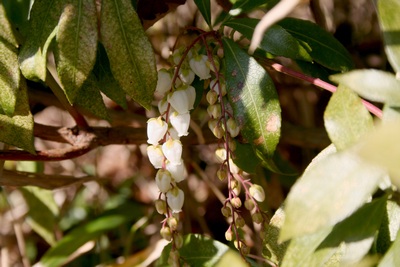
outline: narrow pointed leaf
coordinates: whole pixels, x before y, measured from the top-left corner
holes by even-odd
[[[360,138],[373,129],[373,120],[368,111],[362,103],[361,99],[352,91],[344,86],[339,86],[337,91],[332,96],[325,111],[324,116],[325,127],[330,138],[338,150],[342,150],[349,147],[358,141]]]
[[[278,25],[273,25],[266,31],[260,44],[260,48],[265,51],[277,56],[282,56],[294,59],[299,59],[307,61],[312,61],[311,57],[305,48],[300,44],[296,38],[292,36],[290,32]],[[249,41],[252,37],[256,26],[260,20],[259,19],[245,18],[237,18],[239,19],[230,20],[223,25],[225,25],[230,27],[244,35]]]
[[[388,251],[391,245],[395,240],[400,227],[400,206],[396,202],[392,200],[388,200],[386,207],[384,211],[385,213],[377,239],[377,243],[376,248],[377,248],[377,252],[383,255]]]
[[[97,17],[95,1],[72,0],[65,5],[58,25],[58,29],[56,37],[58,50],[57,57],[57,71],[69,102],[73,103],[80,87],[82,86],[94,66],[96,58],[96,51],[98,38],[97,21]]]
[[[29,33],[19,55],[20,67],[23,74],[26,78],[35,81],[40,80],[45,81],[46,75],[47,52],[52,40],[55,36],[59,19],[64,1],[62,0],[41,0],[39,1],[34,1],[30,14],[30,24]]]
[[[2,25],[0,28],[0,109],[4,115],[11,117],[14,113],[19,90],[20,80],[20,73],[17,54],[17,47],[18,45],[13,34],[12,30],[11,25],[8,20],[4,9],[2,4],[0,2],[0,25]]]
[[[400,2],[396,0],[378,0],[377,3],[378,16],[380,24],[383,34],[385,46],[385,50],[389,61],[392,67],[394,68],[396,72],[400,72],[400,45],[399,47],[400,39],[399,33],[400,29],[400,18],[398,15],[400,11]]]
[[[307,50],[315,62],[316,62],[327,68],[338,71],[347,71],[353,67],[353,63],[349,53],[342,45],[339,41],[335,39],[332,35],[321,28],[316,24],[309,21],[292,18],[286,18],[277,23],[277,24],[285,29],[300,41],[304,43],[303,47]]]
[[[354,70],[347,73],[342,74],[338,74],[330,76],[330,79],[335,82],[343,85],[349,88],[354,91],[362,97],[372,101],[384,103],[389,104],[395,106],[400,106],[400,81],[391,73],[378,70],[368,69],[370,70]]]
[[[33,129],[34,123],[32,114],[30,113],[30,109],[28,101],[27,92],[25,81],[21,79],[19,91],[14,113],[12,117],[6,115],[0,114],[0,141],[5,143],[11,145],[21,148],[31,153],[35,153],[34,142]]]
[[[271,161],[280,137],[281,119],[281,112],[278,98],[272,80],[265,70],[251,57],[246,53],[235,43],[228,39],[223,39],[225,55],[226,74],[225,75],[227,82],[228,99],[233,109],[235,118],[241,130],[242,135],[253,147],[256,153],[264,162],[270,168],[276,171],[276,168]]]
[[[295,237],[315,232],[325,227],[331,226],[345,219],[366,202],[377,188],[385,173],[381,169],[362,160],[349,150],[345,152],[339,152],[328,156],[315,164],[305,172],[292,188],[287,198],[285,208],[286,216],[284,224],[282,228],[280,239],[282,241]]]
[[[396,239],[392,245],[389,250],[384,256],[380,263],[379,263],[378,267],[387,267],[400,266],[400,252],[399,254],[400,248],[400,231],[399,231]]]
[[[236,1],[229,12],[230,15],[235,16],[239,15],[243,13],[246,13],[253,10],[258,7],[265,6],[269,9],[270,9],[279,1],[277,0],[244,0],[242,1]]]
[[[101,22],[100,32],[101,34],[101,41],[108,55],[112,72],[122,89],[137,102],[146,108],[150,108],[151,103],[156,85],[157,77],[154,54],[152,47],[145,33],[137,14],[132,6],[131,1],[127,0],[118,1],[114,0],[112,1],[105,1],[102,3]]]
[[[211,7],[210,0],[194,0],[194,1],[203,17],[206,22],[209,26],[211,28],[212,28],[211,19]]]

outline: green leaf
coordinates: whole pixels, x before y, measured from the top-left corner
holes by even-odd
[[[252,10],[261,6],[266,5],[269,9],[275,5],[280,0],[243,0],[239,1],[236,1],[229,12],[230,15],[235,16],[239,15],[243,13],[247,13]]]
[[[59,212],[51,191],[29,186],[20,189],[29,207],[28,212],[28,222],[36,233],[40,235],[46,242],[52,246],[56,243],[55,234],[56,227],[57,222],[56,218]]]
[[[265,51],[277,56],[282,56],[294,59],[299,59],[307,61],[312,61],[311,57],[305,48],[298,41],[292,34],[282,27],[278,25],[273,25],[266,31],[260,45],[260,48]],[[245,18],[237,18],[229,21],[224,24],[230,27],[244,35],[249,41],[252,37],[256,26],[260,20],[259,19]]]
[[[359,147],[358,153],[361,157],[369,162],[380,166],[386,169],[389,173],[393,183],[398,187],[400,186],[400,144],[398,141],[400,134],[400,125],[397,123],[386,123],[377,128],[375,131],[366,136],[362,142]]]
[[[98,117],[107,120],[111,120],[101,94],[98,87],[99,85],[93,75],[90,75],[83,85],[76,98],[75,104],[89,111],[93,114]]]
[[[27,29],[28,25],[28,21],[29,13],[31,5],[31,1],[29,0],[21,0],[17,1],[13,0],[2,0],[2,3],[6,11],[8,17],[11,23],[14,27],[14,29],[18,29],[18,32],[20,32],[22,36],[26,36]],[[0,24],[3,25],[5,24]]]
[[[335,82],[343,85],[349,88],[354,91],[362,97],[376,102],[380,102],[388,104],[395,106],[400,106],[400,82],[393,74],[379,70],[369,69],[367,70],[354,70],[347,73],[342,74],[338,74],[330,76],[330,79]]]
[[[269,226],[267,227],[263,243],[264,250],[263,251],[263,256],[278,265],[280,264],[286,252],[289,242],[285,242],[281,243],[278,241],[279,237],[279,233],[284,221],[285,215],[284,210],[281,206],[274,214],[270,221]]]
[[[115,1],[104,1],[102,4],[100,33],[102,42],[109,58],[112,72],[115,78],[123,90],[138,103],[147,109],[151,107],[151,103],[156,85],[157,81],[157,75],[153,50],[141,24],[139,17],[133,8],[130,0]]]
[[[0,29],[0,108],[5,115],[12,117],[14,113],[19,90],[20,82],[20,73],[17,54],[17,47],[18,45],[13,34],[11,26],[6,16],[6,14],[2,4],[0,2],[0,25],[2,25]]]
[[[376,248],[377,252],[381,254],[385,254],[388,249],[395,239],[399,230],[400,226],[400,206],[394,201],[388,199],[385,209],[385,215],[383,218],[379,232]]]
[[[203,17],[206,22],[210,28],[212,28],[211,19],[211,7],[210,0],[194,0],[194,1]]]
[[[197,234],[191,234],[184,237],[184,242],[183,246],[179,251],[180,255],[190,267],[222,267],[231,265],[233,266],[244,267],[249,265],[240,257],[239,253],[229,248],[228,246],[210,238]],[[164,248],[161,256],[155,266],[159,267],[166,266],[171,266],[167,263],[171,248],[171,243]]]
[[[20,68],[23,74],[27,79],[36,81],[40,80],[45,81],[46,76],[47,56],[48,49],[52,40],[55,36],[57,31],[57,26],[64,3],[64,0],[44,0],[40,1],[34,1],[30,14],[30,26],[25,44],[23,45],[19,55]]]
[[[353,63],[349,52],[343,47],[339,41],[335,39],[332,35],[321,28],[316,24],[309,21],[292,18],[286,18],[277,23],[277,24],[285,29],[301,42],[303,43],[303,47],[306,49],[313,59],[316,62],[327,68],[338,71],[347,71],[353,67]]]
[[[246,172],[250,173],[254,173],[256,172],[256,168],[258,167],[260,163],[257,159],[257,157],[251,145],[247,144],[243,144],[235,140],[236,145],[234,162],[238,167]]]
[[[99,43],[97,51],[97,59],[92,73],[93,73],[98,83],[98,86],[103,93],[108,97],[114,101],[124,109],[128,108],[127,107],[126,95],[117,82],[112,74],[109,61],[105,50],[103,46]]]
[[[400,230],[397,235],[397,237],[395,241],[392,245],[388,252],[386,253],[380,263],[379,263],[378,267],[387,267],[400,266],[400,252],[399,254],[400,248]]]
[[[315,232],[323,228],[336,224],[349,216],[356,210],[363,205],[376,189],[381,181],[384,174],[382,170],[360,159],[351,151],[332,154],[324,158],[306,170],[302,177],[295,183],[288,195],[285,208],[286,216],[281,232],[280,240],[283,241],[292,238]]]
[[[34,124],[33,117],[30,111],[25,80],[21,79],[19,91],[14,114],[10,117],[6,115],[0,114],[0,141],[5,143],[11,145],[21,148],[31,153],[35,154],[33,130]]]
[[[57,69],[63,88],[70,103],[74,102],[79,90],[87,78],[95,63],[96,57],[96,51],[98,38],[96,5],[94,1],[74,0],[70,0],[64,7],[59,23],[56,37],[58,53],[56,59]]]
[[[373,129],[373,120],[367,109],[366,109],[361,100],[354,92],[344,86],[339,85],[338,89],[332,96],[324,113],[324,117],[325,127],[330,138],[338,150],[342,150],[349,147],[358,141],[362,137]]]
[[[281,124],[281,111],[277,94],[272,80],[265,70],[256,61],[256,60],[240,49],[238,45],[229,39],[223,38],[225,56],[224,58],[226,67],[227,93],[228,99],[233,109],[235,118],[238,124],[241,129],[241,133],[245,140],[252,145],[257,155],[263,160],[265,165],[272,170],[277,171],[271,159],[274,154],[277,145],[279,141]]]
[[[397,0],[378,0],[377,3],[378,16],[380,24],[383,34],[385,45],[385,50],[389,61],[395,71],[398,72],[400,71],[400,45],[399,47],[400,39],[399,33],[400,29],[400,18],[398,15],[400,11],[400,2]]]
[[[308,62],[300,60],[296,60],[296,63],[303,73],[310,76],[317,78],[318,78],[324,81],[329,82],[329,77],[333,72],[334,71],[330,70],[315,62]]]
[[[137,214],[132,212],[126,212],[127,208],[131,210],[140,209],[135,204],[128,207],[126,206],[112,210],[106,211],[104,214],[89,222],[79,226],[71,231],[46,252],[42,257],[40,261],[41,266],[50,267],[57,267],[63,265],[70,255],[83,245],[90,241],[99,237],[105,233],[114,230],[123,224],[132,221]]]

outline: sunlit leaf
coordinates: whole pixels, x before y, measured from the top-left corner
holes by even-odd
[[[150,108],[153,95],[156,86],[157,78],[153,49],[145,33],[137,14],[133,8],[130,0],[122,0],[120,1],[106,1],[102,2],[101,22],[100,32],[101,36],[101,41],[108,55],[112,72],[122,89],[137,102],[146,108]]]
[[[325,127],[330,138],[338,150],[342,150],[356,143],[360,138],[373,129],[373,120],[368,111],[362,103],[361,99],[352,91],[344,86],[340,85],[337,90],[332,96],[324,113],[324,117]]]
[[[386,206],[384,210],[385,213],[382,220],[381,226],[379,230],[379,234],[376,241],[376,251],[382,255],[386,253],[396,237],[400,227],[400,206],[396,202],[392,200],[388,200]]]
[[[332,226],[346,218],[363,205],[376,189],[382,178],[385,173],[380,169],[360,159],[351,151],[334,153],[326,157],[308,169],[292,188],[287,198],[285,207],[286,217],[281,232],[280,240],[285,240],[310,233],[313,233],[325,227]]]
[[[263,161],[266,166],[271,169],[277,171],[271,159],[275,151],[280,136],[281,120],[281,111],[278,98],[272,80],[265,70],[251,57],[245,52],[241,50],[237,44],[228,39],[223,39],[225,54],[226,75],[228,98],[233,109],[236,121],[241,129],[241,133],[248,143],[252,145],[256,153]]]
[[[46,190],[35,187],[25,187],[20,189],[26,201],[29,208],[28,211],[28,222],[36,233],[40,235],[48,244],[53,245],[56,243],[55,233],[57,220],[55,219],[58,214],[58,208],[55,202],[51,191]]]
[[[263,256],[266,258],[279,265],[283,258],[285,254],[287,248],[290,242],[284,242],[282,243],[278,242],[279,237],[279,233],[284,221],[285,215],[284,210],[281,206],[275,213],[272,217],[269,225],[267,228],[263,243],[264,250],[263,251]]]
[[[241,257],[239,253],[233,250],[226,245],[208,237],[197,234],[191,234],[184,237],[184,242],[183,246],[179,251],[180,255],[190,267],[222,267],[231,265],[232,266],[242,267],[249,266]],[[167,263],[171,248],[171,244],[168,244],[164,249],[160,258],[156,263],[156,267],[171,266]],[[251,266],[256,266],[252,264]]]
[[[310,54],[314,61],[330,69],[338,71],[347,71],[353,67],[353,63],[349,52],[343,47],[339,41],[335,39],[332,35],[321,28],[316,24],[309,21],[292,18],[286,18],[277,23],[277,24],[285,29],[301,42],[305,42],[303,46],[308,52]]]
[[[273,25],[266,31],[260,44],[259,47],[263,50],[277,56],[282,56],[294,59],[299,59],[307,61],[312,61],[311,57],[305,48],[300,44],[296,38],[291,35],[287,30],[282,27],[278,25]],[[253,35],[255,27],[260,20],[259,19],[245,18],[238,18],[236,19],[230,20],[223,25],[225,25],[230,27],[244,35],[247,39],[251,39]]]
[[[347,73],[342,74],[338,74],[330,76],[330,79],[335,82],[341,84],[354,91],[362,97],[372,101],[380,102],[396,106],[400,106],[400,81],[391,73],[373,69],[366,70],[354,70]]]
[[[210,27],[211,29],[211,7],[210,0],[194,0],[194,1],[197,6],[203,17],[206,22]]]
[[[58,74],[69,102],[73,103],[77,95],[79,90],[87,78],[95,63],[96,57],[96,51],[98,38],[96,5],[95,1],[71,0],[64,6],[58,26],[56,38],[58,51],[56,59]]]
[[[396,239],[392,245],[387,253],[386,253],[381,261],[378,265],[378,267],[387,267],[400,266],[400,252],[399,254],[400,248],[400,231],[399,231]]]
[[[400,39],[399,33],[400,29],[400,18],[398,15],[400,11],[400,2],[397,0],[378,0],[377,3],[378,16],[380,24],[383,34],[385,45],[385,50],[389,61],[392,66],[396,72],[400,72],[400,45],[399,47]]]
[[[53,38],[56,36],[57,26],[59,20],[62,8],[65,2],[62,0],[43,0],[41,1],[34,1],[30,14],[30,24],[29,33],[19,55],[20,67],[23,74],[27,79],[34,80],[40,80],[45,81],[46,75],[47,52]]]

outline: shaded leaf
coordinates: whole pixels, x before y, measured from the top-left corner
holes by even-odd
[[[286,251],[290,241],[287,241],[282,243],[278,242],[280,230],[284,222],[285,214],[284,210],[281,206],[274,214],[271,219],[266,231],[263,243],[264,250],[263,251],[263,256],[278,265],[280,264],[284,256]]]
[[[6,45],[7,46],[11,46],[8,48],[14,48],[15,50],[18,46],[17,40],[15,38],[12,27],[5,10],[3,3],[0,3],[0,22],[2,26],[0,29],[0,43],[2,43]]]
[[[377,2],[378,17],[383,34],[385,45],[385,50],[389,61],[392,66],[396,72],[400,72],[400,18],[398,15],[400,11],[400,2],[396,0],[381,0]]]
[[[231,265],[239,267],[249,266],[241,257],[239,253],[231,249],[226,245],[210,238],[197,234],[191,234],[184,237],[184,242],[183,246],[179,251],[180,255],[190,267],[222,267]],[[171,248],[171,243],[165,247],[159,260],[157,261],[155,266],[161,267],[164,266],[171,266],[167,263]],[[255,266],[253,263],[251,266]]]
[[[2,4],[4,7],[8,16],[9,20],[14,27],[14,29],[18,29],[18,33],[20,31],[22,36],[26,36],[26,34],[28,26],[28,21],[29,13],[31,5],[31,1],[29,0],[21,0],[17,1],[11,0],[2,0]]]
[[[254,173],[256,172],[256,168],[259,166],[260,162],[258,161],[253,149],[251,145],[247,144],[243,144],[235,140],[236,146],[235,153],[235,157],[233,160],[236,165],[242,170],[249,173]]]
[[[210,0],[194,0],[194,1],[203,17],[206,22],[210,28],[212,28],[211,19],[211,7]]]
[[[344,86],[339,85],[338,89],[332,96],[324,112],[324,119],[325,127],[330,138],[338,150],[342,150],[349,147],[358,141],[360,138],[373,129],[373,120],[367,109],[366,109],[361,100],[354,92]]]
[[[346,218],[365,203],[365,202],[377,188],[384,174],[383,170],[363,161],[350,151],[332,154],[324,158],[307,170],[292,188],[287,198],[285,207],[286,217],[281,232],[280,240],[282,241],[295,237],[318,231],[318,230],[335,224]]]
[[[47,56],[48,49],[52,40],[56,36],[57,26],[64,2],[63,0],[44,0],[40,1],[34,1],[30,14],[30,24],[29,33],[25,42],[20,52],[19,57],[20,67],[23,74],[27,79],[36,81],[39,80],[45,81],[46,76]]]
[[[278,98],[272,80],[265,70],[251,57],[246,53],[240,49],[239,45],[228,39],[223,39],[225,55],[224,59],[226,67],[227,93],[228,99],[233,109],[235,118],[241,130],[242,135],[254,148],[257,156],[260,157],[265,165],[272,170],[276,171],[276,167],[271,159],[275,151],[280,136],[281,120],[281,111]]]
[[[298,42],[296,38],[291,35],[287,30],[282,27],[278,25],[273,25],[266,31],[260,44],[260,48],[265,51],[277,56],[282,56],[294,59],[299,59],[307,61],[312,61],[312,59],[305,48]],[[259,19],[245,18],[237,18],[229,21],[224,24],[230,27],[244,35],[249,41],[252,37],[256,26],[260,20]]]
[[[57,67],[57,71],[69,102],[73,103],[77,95],[79,90],[87,78],[95,63],[96,57],[96,51],[98,38],[97,23],[97,17],[95,1],[71,0],[64,6],[59,23],[56,38],[58,51],[56,59]]]
[[[362,97],[368,99],[372,101],[380,102],[396,106],[400,106],[400,81],[396,79],[394,75],[388,72],[386,72],[379,70],[369,69],[367,70],[354,70],[347,73],[342,74],[338,74],[330,76],[330,79],[335,82],[343,85],[349,88],[354,91]]]
[[[120,1],[103,1],[102,6],[100,33],[102,42],[109,58],[111,69],[114,76],[123,90],[137,102],[146,108],[150,108],[157,80],[157,75],[153,50],[139,19],[129,0],[122,0]]]
[[[35,187],[29,186],[20,189],[29,207],[28,212],[28,222],[36,233],[40,235],[46,242],[52,246],[56,243],[55,233],[56,227],[55,227],[57,222],[56,217],[58,214],[58,208],[55,202],[51,191],[49,191]]]
[[[25,85],[25,80],[21,80],[16,104],[15,111],[12,117],[5,115],[0,114],[0,141],[5,143],[11,145],[21,148],[31,153],[35,154],[33,130],[34,124],[32,113],[31,115],[28,101],[26,83]]]
[[[378,267],[387,267],[400,266],[400,252],[399,254],[400,248],[400,232],[398,232],[396,239],[392,245],[387,253],[386,253],[381,261],[378,265]]]
[[[279,0],[242,0],[240,1],[236,1],[229,12],[230,15],[235,16],[251,11],[256,8],[262,6],[262,5],[267,6],[268,9],[272,8]]]
[[[380,228],[376,243],[376,248],[377,252],[381,254],[385,254],[388,249],[395,239],[399,230],[400,226],[400,206],[394,201],[388,199],[386,206],[384,210],[385,214],[382,221],[381,228]]]
[[[285,29],[301,42],[304,42],[303,46],[308,52],[314,61],[330,69],[338,71],[347,71],[352,68],[354,64],[348,51],[343,47],[341,43],[330,34],[316,24],[309,21],[292,18],[286,18],[277,23],[277,24]]]
[[[317,78],[318,78],[324,81],[329,82],[329,77],[333,72],[334,71],[330,70],[315,62],[308,62],[300,60],[296,60],[296,63],[304,74]]]

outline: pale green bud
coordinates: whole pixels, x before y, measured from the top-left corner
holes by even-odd
[[[215,104],[214,105],[210,105],[207,107],[207,111],[210,117],[217,119],[221,117],[222,116],[222,112],[221,105]]]
[[[250,211],[254,209],[255,206],[253,200],[251,199],[246,199],[244,203],[246,209]]]
[[[241,207],[242,205],[241,199],[239,197],[235,197],[231,199],[230,202],[233,207],[237,209]]]
[[[165,226],[161,228],[160,233],[160,234],[165,240],[170,241],[172,240],[172,233],[170,228],[166,226]]]
[[[167,212],[167,205],[165,201],[160,199],[157,199],[155,202],[155,206],[158,213],[161,214],[166,214]]]
[[[223,165],[217,172],[217,176],[220,181],[221,181],[225,180],[228,176],[228,174],[227,170],[226,165]]]
[[[178,226],[178,222],[177,218],[173,217],[169,217],[167,220],[167,223],[171,230],[172,231],[176,231]]]
[[[259,202],[263,202],[265,199],[265,193],[263,189],[260,185],[254,184],[249,188],[249,192],[252,197],[257,201]]]
[[[231,118],[230,117],[227,121],[227,129],[231,136],[233,138],[237,136],[238,136],[239,132],[240,132],[240,128],[238,127],[236,122],[235,119]]]
[[[180,189],[176,187],[173,188],[167,192],[166,197],[167,195],[167,201],[168,205],[172,210],[173,213],[179,213],[182,209],[184,201],[184,192]]]
[[[235,221],[236,227],[241,228],[245,226],[245,221],[243,217],[239,215],[238,215]]]
[[[218,95],[215,91],[211,90],[206,94],[206,99],[209,104],[212,105],[216,103],[218,99]]]
[[[231,216],[231,208],[230,208],[226,206],[225,206],[221,208],[221,212],[223,215],[223,216],[227,218]]]
[[[227,241],[232,241],[233,239],[233,232],[230,227],[225,233],[225,237]]]
[[[169,190],[171,189],[171,175],[168,170],[160,169],[157,173],[155,179],[158,189],[159,187],[160,192],[165,193]]]
[[[252,219],[254,223],[260,224],[262,223],[264,219],[263,220],[263,215],[258,211],[253,214],[252,215]]]

